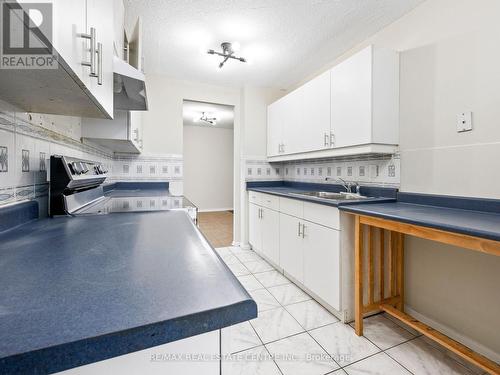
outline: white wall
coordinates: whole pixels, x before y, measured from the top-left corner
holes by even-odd
[[[494,198],[500,198],[500,174],[498,168],[500,157],[500,110],[498,90],[500,86],[500,0],[428,0],[405,16],[346,53],[317,73],[317,75],[371,43],[401,51],[401,106],[400,111],[401,191]],[[433,324],[441,326],[451,336],[464,341],[468,345],[500,362],[500,337],[498,333],[500,306],[498,287],[500,283],[500,258],[409,237],[407,241],[406,280],[407,306]],[[473,111],[474,131],[457,135],[455,130],[456,114],[467,109]]]
[[[145,112],[143,118],[144,152],[150,154],[183,154],[183,124],[182,111],[184,99],[224,104],[235,106],[235,129],[240,129],[240,89],[174,80],[164,76],[151,74],[146,77],[147,83],[149,106],[149,111]]]
[[[250,87],[246,86],[243,91],[243,119],[245,126],[245,133],[244,152],[246,158],[252,158],[256,157],[267,158],[267,106],[285,94],[286,92],[276,89]]]
[[[234,174],[234,183],[233,187],[234,195],[234,234],[235,242],[239,242],[241,226],[240,215],[241,164],[242,150],[241,145],[243,140],[241,114],[241,90],[237,88],[219,86],[174,80],[164,76],[149,74],[147,80],[149,107],[149,111],[144,113],[143,122],[144,152],[151,155],[160,154],[183,154],[183,127],[182,108],[184,99],[230,105],[234,106]]]
[[[249,87],[239,88],[210,85],[198,83],[174,80],[164,76],[149,74],[147,79],[149,110],[143,115],[144,153],[152,155],[159,154],[183,154],[183,132],[182,105],[184,99],[199,101],[233,105],[235,110],[234,133],[234,164],[233,168],[234,178],[234,242],[246,244],[246,196],[244,175],[245,161],[248,155],[255,155],[265,158],[266,150],[267,105],[284,94],[278,89]]]
[[[233,141],[233,129],[213,127],[189,126],[184,126],[184,148],[183,152],[184,160],[184,195],[196,205],[200,211],[213,211],[233,209],[233,154],[234,150]]]

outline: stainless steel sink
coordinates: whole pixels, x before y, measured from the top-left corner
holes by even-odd
[[[302,196],[306,196],[323,199],[336,200],[357,200],[370,198],[365,196],[364,196],[353,193],[342,192],[338,193],[330,192],[312,191],[310,192],[304,192],[290,193],[290,194]]]

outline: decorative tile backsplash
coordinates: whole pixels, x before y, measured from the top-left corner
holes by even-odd
[[[111,151],[100,146],[87,142],[83,143],[79,141],[81,134],[81,121],[77,118],[61,116],[31,114],[20,112],[6,103],[0,101],[0,205],[27,199],[37,199],[40,205],[40,210],[42,214],[47,212],[47,203],[49,187],[47,177],[50,155],[56,154],[66,155],[99,162],[110,171],[108,182],[121,181],[182,181],[182,157],[177,155],[153,156],[114,155]]]
[[[6,147],[0,146],[0,173],[3,172],[8,172],[8,148]]]
[[[283,168],[279,165],[274,166],[268,163],[266,159],[250,158],[245,159],[246,181],[250,181],[267,180],[265,181],[282,180],[283,178]]]
[[[115,154],[112,175],[110,180],[115,181],[181,181],[183,178],[182,170],[183,160],[181,155],[145,155]]]
[[[333,183],[338,182],[338,178],[361,183],[367,185],[373,185],[399,187],[400,181],[400,156],[398,154],[391,156],[378,156],[343,158],[341,160],[327,159],[273,163],[268,163],[265,158],[248,157],[245,162],[246,178],[247,181],[269,180],[286,180],[293,181]],[[270,171],[270,174],[262,173],[262,170]]]
[[[6,204],[25,199],[38,199],[41,213],[46,212],[48,191],[47,172],[50,154],[61,154],[99,161],[109,168],[113,165],[112,155],[109,151],[98,146],[82,143],[71,136],[79,137],[80,132],[78,128],[80,122],[75,118],[47,115],[35,115],[21,112],[4,102],[0,102],[0,205]],[[56,131],[58,127],[62,128],[60,132]],[[66,119],[68,124],[64,125]]]

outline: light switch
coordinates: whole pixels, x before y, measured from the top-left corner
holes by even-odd
[[[458,114],[457,117],[457,132],[464,132],[471,131],[472,129],[472,112],[470,111],[466,111],[468,112],[463,112]]]

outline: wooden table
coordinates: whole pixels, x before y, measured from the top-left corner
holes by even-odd
[[[379,311],[384,311],[394,317],[463,358],[491,374],[500,374],[500,366],[487,358],[405,313],[404,308],[404,236],[409,235],[435,241],[489,254],[500,256],[500,242],[432,228],[375,217],[349,213],[355,216],[355,331],[358,336],[363,336],[363,316],[368,313]],[[366,286],[368,304],[364,303],[364,294]],[[378,290],[375,296],[376,285]],[[366,260],[367,266],[363,267]]]

